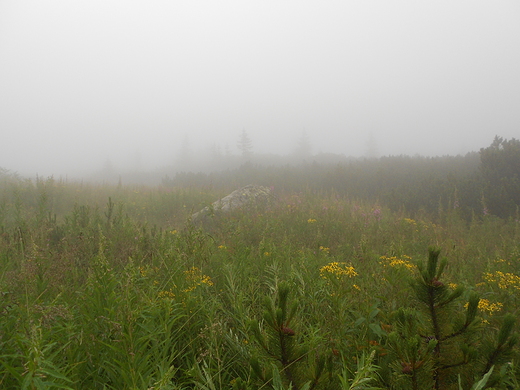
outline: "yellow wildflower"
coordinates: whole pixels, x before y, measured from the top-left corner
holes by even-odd
[[[483,277],[486,282],[491,283],[496,283],[500,289],[505,289],[512,288],[520,290],[520,276],[512,273],[506,273],[499,271],[494,272],[496,273],[484,273]]]
[[[192,268],[184,272],[186,280],[192,285],[182,291],[187,292],[193,291],[197,286],[204,284],[208,286],[213,286],[214,283],[212,282],[210,277],[206,275],[202,274],[201,270],[196,267],[192,267]]]
[[[330,252],[330,248],[321,246],[319,248],[320,251],[328,254]]]
[[[413,271],[417,268],[416,265],[410,262],[411,258],[411,257],[404,255],[399,258],[395,256],[389,257],[385,256],[381,256],[380,258],[380,262],[379,262],[383,267],[402,268],[400,267],[405,268],[409,270],[409,271]]]
[[[318,221],[315,219],[311,218],[306,221],[310,224],[315,223]]]
[[[358,275],[354,267],[344,262],[332,262],[320,268],[320,276],[325,279],[327,279],[330,277],[334,277],[339,280],[344,276],[347,276],[351,278]]]
[[[165,298],[172,299],[176,296],[171,289],[167,291],[161,291],[158,293],[158,297],[161,298]]]
[[[489,315],[493,315],[494,312],[498,312],[502,309],[503,305],[501,302],[492,303],[487,299],[480,299],[478,305],[478,310],[485,312]],[[468,308],[469,304],[470,303],[466,303],[464,307]]]
[[[480,310],[486,312],[490,315],[492,315],[496,310],[497,312],[501,310],[503,306],[503,304],[499,302],[494,303],[490,303],[490,301],[486,299],[482,299],[479,301],[478,308]]]

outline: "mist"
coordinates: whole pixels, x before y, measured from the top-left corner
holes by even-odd
[[[520,3],[516,1],[335,1],[328,2],[154,1],[0,1],[0,7],[0,167],[26,175],[87,176],[93,172],[109,168],[141,171],[180,167],[188,154],[193,161],[207,159],[212,152],[239,160],[240,151],[237,144],[244,130],[250,138],[252,154],[294,155],[303,134],[307,137],[312,155],[331,153],[349,157],[418,154],[428,156],[462,154],[488,146],[496,135],[508,138],[520,136]]]

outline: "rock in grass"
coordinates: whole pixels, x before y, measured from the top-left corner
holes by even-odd
[[[271,197],[271,189],[263,186],[255,185],[248,185],[240,189],[234,191],[225,197],[215,202],[196,213],[192,215],[192,223],[203,223],[213,217],[221,215],[241,208],[266,204]]]

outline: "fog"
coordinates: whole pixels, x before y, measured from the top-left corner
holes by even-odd
[[[399,154],[432,156],[461,154],[488,146],[496,134],[506,138],[520,137],[520,4],[517,0],[365,1],[136,1],[132,0],[46,1],[0,0],[0,167],[27,175],[82,176],[111,164],[119,169],[151,170],[167,166],[175,169],[187,148],[196,156],[206,156],[211,150],[228,155],[238,155],[237,143],[243,130],[250,137],[253,154],[292,154],[303,134],[307,134],[312,154],[333,153],[356,157]]]

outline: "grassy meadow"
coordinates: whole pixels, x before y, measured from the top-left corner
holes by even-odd
[[[452,389],[519,388],[518,303],[520,296],[520,223],[517,217],[500,218],[488,213],[464,211],[464,198],[437,203],[428,209],[399,207],[393,191],[393,208],[382,198],[356,196],[329,186],[273,184],[273,196],[268,205],[254,205],[216,218],[209,227],[191,224],[189,215],[254,179],[246,176],[222,182],[165,181],[162,185],[152,186],[75,183],[51,178],[28,180],[6,175],[1,183],[0,204],[0,389],[241,389]],[[258,180],[258,184],[270,185],[268,175]]]

